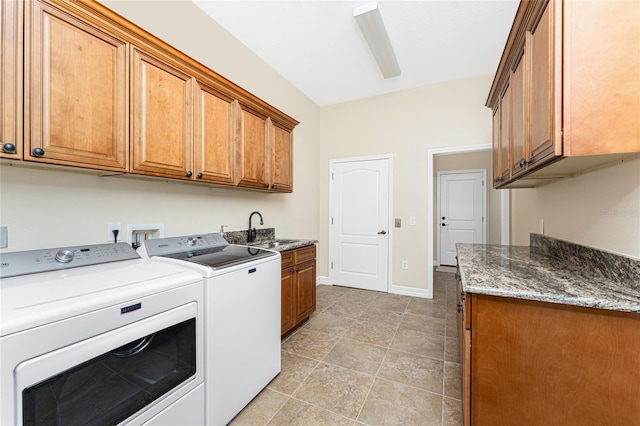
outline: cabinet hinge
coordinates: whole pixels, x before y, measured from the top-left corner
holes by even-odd
[[[334,219],[332,216],[331,221],[332,226],[334,223]]]
[[[333,262],[331,262],[331,269],[333,269]]]
[[[331,175],[331,179],[334,180],[334,174],[332,171]]]
[[[482,218],[482,222],[483,224],[485,219],[483,216]]]

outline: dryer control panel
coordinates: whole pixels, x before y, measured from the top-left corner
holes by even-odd
[[[6,253],[0,253],[0,278],[4,278],[66,269],[141,258],[134,249],[126,243],[121,243],[66,247]]]

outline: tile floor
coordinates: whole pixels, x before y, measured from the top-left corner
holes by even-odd
[[[333,286],[320,285],[317,289],[317,310],[308,323],[282,342],[282,372],[232,421],[230,425],[320,425],[461,425],[461,395],[456,318],[455,278],[453,273],[436,272],[433,300]]]

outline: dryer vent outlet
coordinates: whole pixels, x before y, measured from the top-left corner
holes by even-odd
[[[162,238],[164,237],[164,224],[135,224],[127,226],[127,240],[130,245],[136,250],[145,240],[151,239]]]

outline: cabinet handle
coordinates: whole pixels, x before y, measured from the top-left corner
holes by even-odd
[[[528,159],[522,159],[519,164],[521,168],[523,168],[528,165],[534,162],[534,160],[532,159],[526,160]]]
[[[502,181],[502,177],[496,177],[494,180],[495,183],[498,183]]]
[[[187,177],[190,178],[191,178],[193,174],[192,171],[188,171],[186,174]]]
[[[292,268],[290,272],[293,273],[295,273],[295,268]]]
[[[298,268],[300,267],[296,268],[296,272],[299,272],[300,268]]]
[[[275,184],[271,184],[270,188],[271,186],[271,189],[273,189],[275,188]]]
[[[202,173],[198,173],[197,175],[197,179],[201,179],[203,178],[203,174]]]
[[[45,150],[39,147],[38,148],[34,148],[32,151],[32,155],[36,157],[43,157],[45,154]]]
[[[16,152],[16,148],[15,144],[11,143],[4,143],[2,146],[2,148],[3,152],[11,154],[15,154]]]
[[[457,307],[457,311],[461,313],[463,312],[463,309],[461,304],[458,304]]]
[[[267,183],[265,183],[265,187],[268,188],[269,188],[269,184]]]

